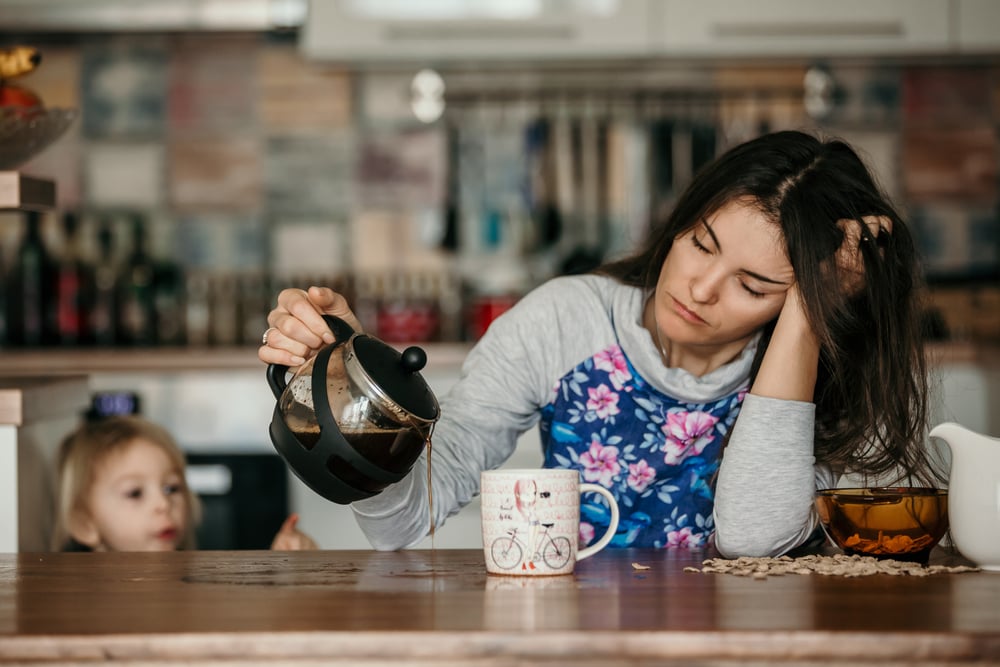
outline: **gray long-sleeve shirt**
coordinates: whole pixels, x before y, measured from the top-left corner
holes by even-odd
[[[432,484],[435,525],[440,526],[478,493],[480,471],[499,467],[513,452],[519,435],[539,422],[540,410],[551,400],[555,382],[584,359],[617,343],[641,376],[665,394],[693,402],[711,401],[745,387],[757,342],[753,342],[733,361],[701,377],[663,365],[659,351],[641,320],[646,293],[606,277],[589,275],[553,279],[525,296],[515,307],[497,319],[465,359],[460,380],[441,401],[442,413],[433,435]],[[726,556],[781,554],[804,542],[816,526],[813,501],[816,488],[834,486],[834,476],[826,466],[816,465],[813,453],[814,404],[747,395],[724,453],[716,489],[714,512],[717,548]],[[425,452],[407,477],[375,497],[353,503],[352,508],[360,527],[376,549],[396,549],[414,544],[428,534],[431,525],[427,497]]]

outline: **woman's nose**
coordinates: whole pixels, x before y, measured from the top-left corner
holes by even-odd
[[[690,282],[690,291],[693,301],[697,303],[710,304],[717,300],[720,283],[720,276],[716,274],[710,269],[694,276]]]

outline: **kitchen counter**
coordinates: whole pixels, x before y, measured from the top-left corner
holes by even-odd
[[[481,549],[424,551],[208,552],[0,555],[0,661],[79,663],[322,664],[480,664],[682,664],[686,665],[775,664],[1000,664],[1000,575],[985,572],[848,578],[817,575],[774,576],[763,579],[683,571],[715,554],[695,551],[608,550],[578,564],[576,575],[540,578],[495,577],[485,574]],[[961,563],[961,557],[938,549],[931,562]]]

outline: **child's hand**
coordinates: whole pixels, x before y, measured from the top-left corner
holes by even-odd
[[[271,547],[272,550],[317,550],[318,546],[311,537],[296,528],[299,517],[296,513],[292,513],[284,522],[273,540]]]

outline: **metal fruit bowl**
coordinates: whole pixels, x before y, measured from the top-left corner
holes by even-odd
[[[883,487],[879,488],[843,488],[820,490],[816,496],[816,507],[826,535],[847,554],[921,562],[926,562],[932,548],[937,544],[948,528],[948,494],[946,490],[920,487]]]
[[[9,106],[0,108],[0,170],[12,169],[22,165],[62,136],[78,115],[78,110],[54,108]]]

